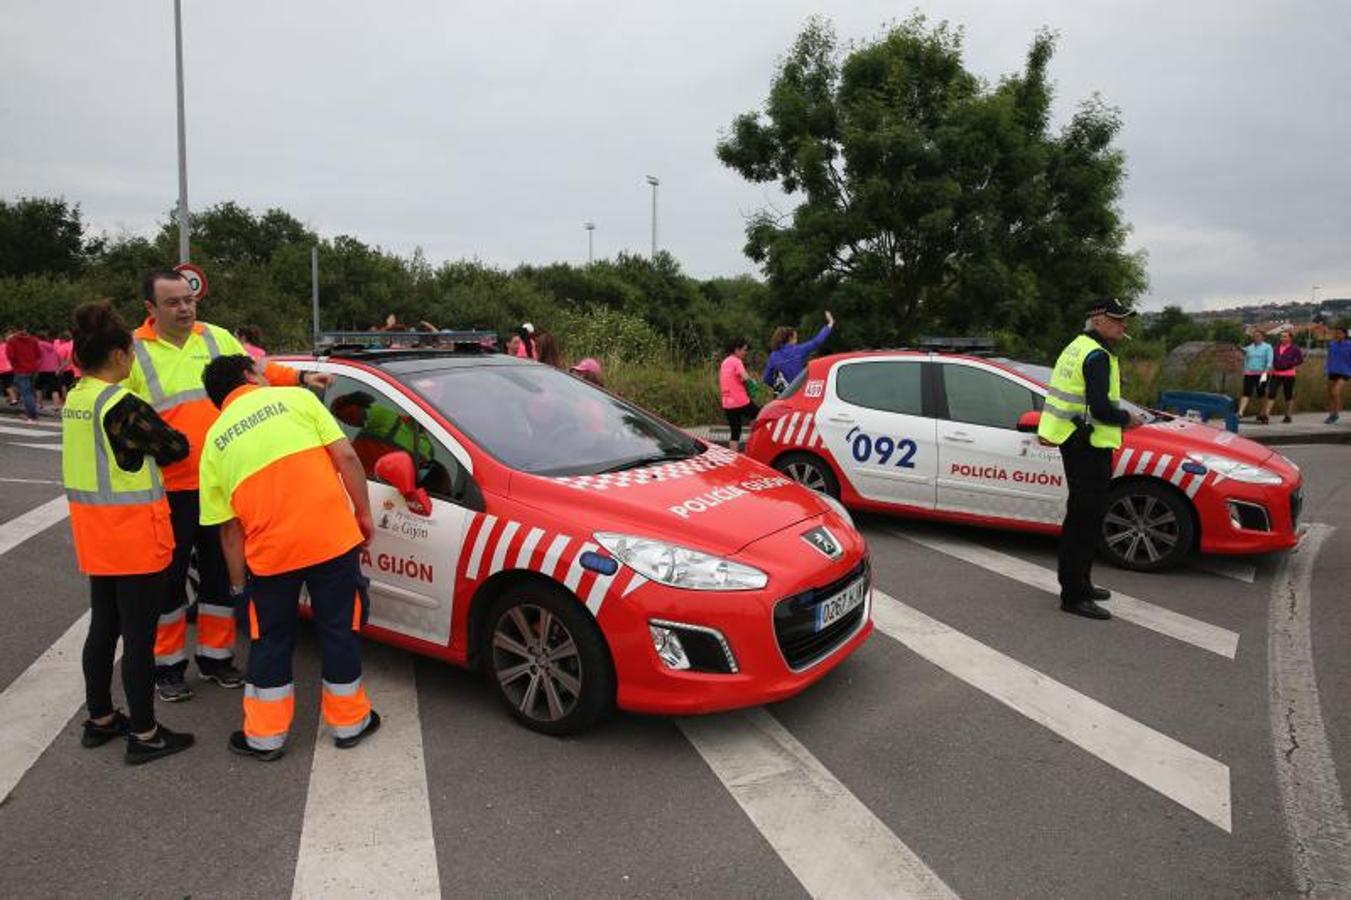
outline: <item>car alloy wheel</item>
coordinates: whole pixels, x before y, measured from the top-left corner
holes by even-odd
[[[499,697],[515,719],[533,730],[556,735],[575,734],[589,727],[612,708],[615,693],[613,668],[606,644],[594,618],[574,596],[555,585],[533,584],[515,586],[494,600],[487,614],[482,657]]]
[[[575,707],[582,693],[584,676],[575,640],[562,621],[547,610],[532,604],[521,604],[511,608],[498,621],[493,634],[493,670],[503,693],[522,715],[530,719],[546,722],[556,722],[565,718]]]
[[[1167,488],[1146,483],[1123,485],[1111,494],[1102,527],[1100,546],[1116,564],[1126,568],[1145,571],[1165,569],[1179,562],[1191,549],[1193,526],[1190,513],[1181,499]]]
[[[838,484],[833,474],[820,459],[812,455],[803,453],[787,454],[775,462],[775,469],[812,490],[838,498],[839,494]]]

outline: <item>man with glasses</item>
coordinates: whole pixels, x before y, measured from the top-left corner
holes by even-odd
[[[196,549],[199,574],[196,661],[200,677],[227,688],[241,688],[245,678],[234,665],[235,621],[218,527],[199,525],[199,463],[203,439],[220,413],[206,395],[201,375],[213,358],[246,353],[231,331],[197,320],[197,298],[186,280],[176,271],[161,268],[147,273],[142,280],[142,291],[148,318],[133,334],[134,363],[126,387],[152,405],[168,425],[188,436],[191,451],[185,460],[163,467],[162,475],[170,506],[175,545],[163,610],[159,619],[155,645],[156,681],[159,698],[169,702],[188,700],[193,694],[186,682],[187,573],[191,552]],[[258,359],[258,372],[269,384],[323,388],[331,382],[332,375],[298,371]]]

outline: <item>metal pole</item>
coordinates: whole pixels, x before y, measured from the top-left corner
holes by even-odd
[[[588,265],[592,264],[594,260],[594,241],[593,241],[595,226],[594,222],[589,221],[584,223],[584,227],[588,234]]]
[[[179,192],[178,206],[179,242],[179,263],[190,262],[189,237],[189,215],[186,159],[185,114],[181,14],[181,0],[174,0],[174,9],[176,52],[177,128]]]
[[[320,331],[319,288],[318,260],[319,256],[317,244],[312,247],[311,260],[312,288],[312,325],[314,346],[318,346]]]
[[[659,179],[649,175],[645,178],[652,188],[651,258],[655,260],[658,248],[658,194]]]

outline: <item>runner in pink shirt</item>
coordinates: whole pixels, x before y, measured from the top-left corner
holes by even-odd
[[[743,423],[753,422],[760,408],[753,402],[748,392],[749,381],[744,364],[744,360],[749,350],[749,342],[743,338],[735,338],[728,343],[726,356],[720,365],[719,380],[722,407],[730,430],[729,449],[739,450]]]

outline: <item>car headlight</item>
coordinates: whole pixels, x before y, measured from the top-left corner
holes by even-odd
[[[762,589],[769,579],[765,573],[753,567],[664,541],[625,534],[600,532],[594,534],[595,540],[618,560],[652,581],[681,589],[730,591]]]
[[[1278,485],[1283,482],[1280,475],[1268,469],[1246,463],[1221,455],[1205,453],[1189,453],[1187,457],[1226,477],[1240,482],[1267,485]]]
[[[852,516],[842,502],[828,494],[822,492],[818,492],[818,496],[823,500],[843,519],[852,527],[854,526]]]

